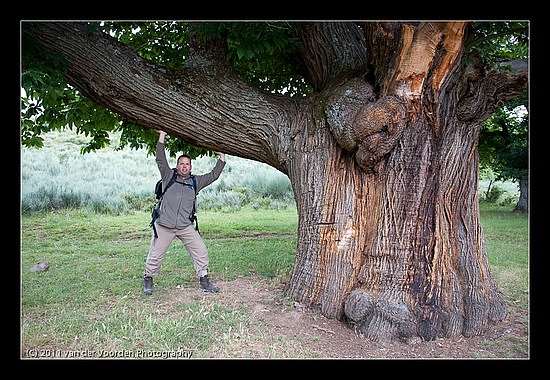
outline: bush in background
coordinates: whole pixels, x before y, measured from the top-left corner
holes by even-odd
[[[160,178],[154,156],[147,156],[146,150],[115,150],[116,140],[113,146],[93,153],[81,154],[78,147],[82,145],[82,137],[68,131],[63,132],[51,132],[45,136],[44,148],[40,150],[21,148],[21,213],[25,214],[77,208],[92,212],[118,214],[136,211],[151,211],[156,201],[153,194],[156,181]],[[219,179],[199,193],[199,210],[216,210],[228,212],[239,210],[245,205],[251,205],[253,209],[284,209],[295,204],[290,180],[287,176],[266,164],[227,155],[225,168]],[[481,173],[478,189],[481,200],[496,203],[500,200],[508,205],[517,200],[519,192],[517,183],[495,181],[488,173]],[[218,160],[216,156],[193,159],[193,173],[200,174],[210,171]],[[171,166],[176,167],[176,158],[169,158]]]
[[[60,132],[52,132],[47,136],[44,148],[40,150],[21,148],[21,213],[26,214],[76,208],[88,209],[90,212],[118,214],[134,211],[150,211],[155,205],[154,186],[160,176],[153,156],[148,156],[145,150],[126,149],[118,151],[111,147],[92,153],[80,154],[79,145],[69,140],[64,140]],[[249,203],[255,208],[262,207],[280,209],[295,205],[290,181],[287,176],[268,165],[237,157],[227,156],[227,164],[218,180],[201,191],[198,196],[199,209],[206,210],[211,209],[232,212]],[[210,171],[217,161],[217,157],[201,157],[193,160],[193,173],[200,174]],[[169,158],[170,165],[175,167],[177,160]]]

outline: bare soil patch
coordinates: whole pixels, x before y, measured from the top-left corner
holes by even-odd
[[[214,297],[223,306],[230,309],[251,313],[248,325],[228,334],[229,345],[217,352],[212,352],[210,357],[225,358],[292,358],[315,359],[497,359],[529,359],[529,319],[528,312],[513,304],[508,305],[508,316],[503,322],[490,328],[484,336],[469,338],[448,339],[442,338],[428,342],[419,341],[415,342],[374,342],[365,338],[351,327],[339,321],[326,318],[319,313],[283,297],[283,284],[274,280],[262,279],[255,277],[240,277],[232,281],[214,281],[222,290],[216,294],[208,294],[200,292],[189,292],[189,289],[174,289],[173,298],[180,300],[184,297]]]

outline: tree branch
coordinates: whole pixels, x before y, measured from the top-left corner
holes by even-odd
[[[302,57],[308,70],[308,78],[316,91],[320,91],[328,85],[332,80],[357,75],[366,71],[366,60],[365,37],[359,27],[355,23],[324,22],[320,23],[303,23],[297,32],[303,44],[301,50]]]
[[[295,109],[287,104],[292,101],[260,90],[249,85],[224,61],[218,58],[222,55],[219,44],[215,48],[197,45],[184,68],[175,70],[141,58],[135,51],[106,34],[89,31],[86,23],[74,22],[41,22],[25,25],[23,32],[50,52],[63,56],[67,63],[66,77],[68,82],[90,99],[120,115],[129,121],[149,128],[165,130],[171,135],[198,147],[219,151],[267,163],[281,170],[281,163],[273,149],[270,139],[278,135],[278,128],[287,116],[287,110]]]

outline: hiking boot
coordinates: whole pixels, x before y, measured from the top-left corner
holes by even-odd
[[[147,295],[152,295],[153,291],[153,278],[151,277],[144,277],[144,293]]]
[[[208,275],[199,278],[200,283],[200,287],[202,291],[207,292],[217,293],[220,289],[220,288],[212,284],[209,279]]]

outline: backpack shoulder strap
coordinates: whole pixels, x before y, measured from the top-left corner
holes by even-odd
[[[163,191],[161,197],[162,197],[170,186],[176,181],[177,175],[177,170],[175,168],[171,170],[173,170],[173,174],[165,189]]]
[[[198,193],[196,184],[196,180],[195,175],[191,174],[191,178],[193,182],[193,187],[195,191],[195,195],[199,194]]]

